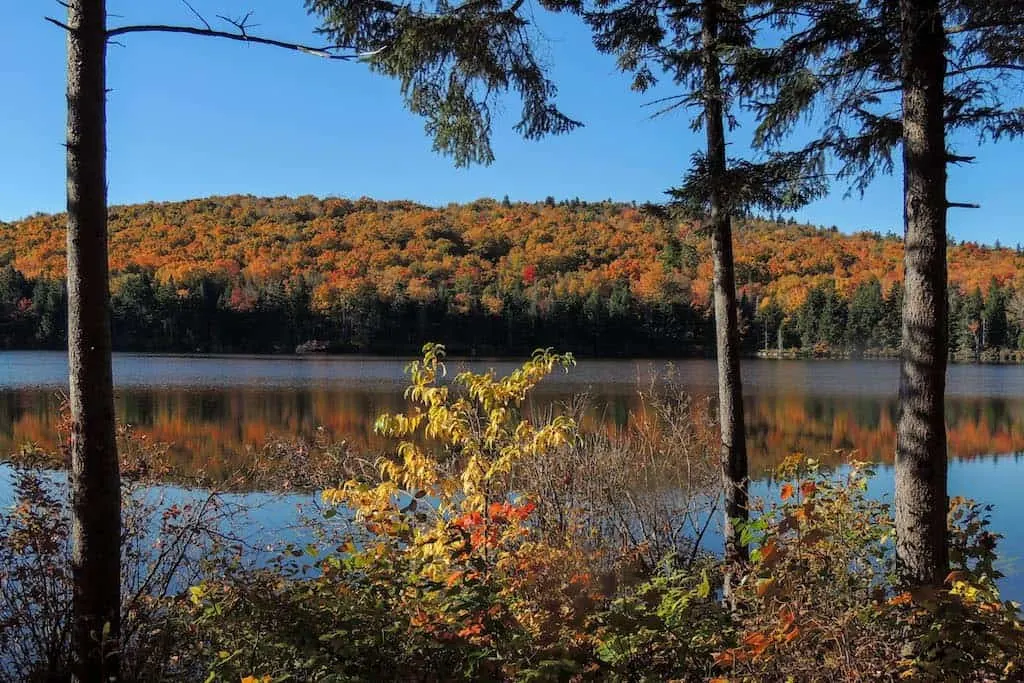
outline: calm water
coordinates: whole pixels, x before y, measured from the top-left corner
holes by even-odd
[[[312,437],[320,427],[357,449],[377,450],[386,446],[372,436],[372,422],[378,413],[401,408],[404,360],[363,357],[204,357],[119,354],[115,356],[116,407],[120,420],[154,439],[174,444],[174,453],[184,467],[226,468],[271,436]],[[883,362],[797,361],[747,361],[743,369],[753,473],[759,476],[786,454],[797,451],[837,461],[835,451],[857,449],[862,457],[883,463],[877,488],[881,496],[892,490],[890,462],[894,448],[898,365]],[[955,366],[949,369],[947,405],[950,452],[950,494],[970,496],[996,505],[995,526],[1007,536],[1003,544],[1008,596],[1024,600],[1024,574],[1017,573],[1018,558],[1024,559],[1024,535],[1017,532],[1024,517],[1024,500],[1019,493],[1024,474],[1024,366]],[[562,400],[585,391],[594,399],[587,426],[623,425],[640,406],[639,390],[674,384],[700,399],[716,392],[715,365],[710,361],[583,361],[567,375],[554,375],[542,385],[537,401]],[[66,359],[62,353],[0,352],[0,450],[9,451],[27,441],[53,447],[58,413],[66,383]],[[499,373],[511,370],[517,363],[500,361],[449,362],[450,369],[494,367]]]

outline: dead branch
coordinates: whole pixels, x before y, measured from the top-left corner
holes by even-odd
[[[202,22],[207,30],[213,30],[212,27],[206,19],[186,0],[182,0],[183,4]]]
[[[240,29],[238,33],[191,26],[167,25],[133,25],[113,28],[107,31],[107,39],[120,35],[151,32],[176,33],[219,38],[282,48],[334,60],[354,60],[367,56],[354,52],[339,55],[338,50],[355,50],[351,46],[335,45],[319,47],[251,35],[246,31],[247,25],[240,22],[228,21]]]

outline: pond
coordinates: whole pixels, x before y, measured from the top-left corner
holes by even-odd
[[[228,471],[270,437],[313,438],[320,430],[360,451],[376,452],[388,446],[371,432],[377,414],[402,408],[405,359],[319,356],[270,357],[115,354],[116,409],[120,420],[149,438],[172,444],[174,458],[183,469],[202,468],[209,473]],[[788,453],[801,452],[836,464],[845,452],[856,449],[860,458],[880,463],[877,494],[891,495],[897,404],[898,364],[889,362],[751,360],[742,366],[752,475],[759,480],[754,493],[768,493],[767,471]],[[948,373],[947,414],[950,457],[950,494],[972,497],[995,505],[994,529],[1007,535],[1002,547],[1006,597],[1024,600],[1024,563],[1024,535],[1015,532],[1024,513],[1024,498],[1019,497],[1024,471],[1024,366],[954,365]],[[569,373],[552,376],[539,388],[535,402],[563,401],[580,392],[589,394],[591,406],[583,426],[625,425],[642,404],[641,392],[678,387],[700,401],[716,393],[714,361],[583,360]],[[0,451],[9,452],[29,440],[47,448],[55,445],[59,409],[66,391],[66,356],[55,352],[0,352]],[[514,360],[450,360],[449,369],[494,367],[501,374],[517,366]]]

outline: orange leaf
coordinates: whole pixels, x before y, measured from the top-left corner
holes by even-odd
[[[787,483],[782,486],[780,492],[780,496],[782,501],[786,501],[792,497],[794,493],[794,487],[790,484]]]
[[[913,601],[912,595],[908,592],[905,592],[893,597],[888,600],[888,604],[893,606],[897,606],[909,604]]]
[[[747,636],[743,641],[745,645],[749,646],[750,652],[753,656],[758,656],[764,653],[771,644],[771,639],[764,634],[759,632],[755,632]]]
[[[801,495],[806,498],[811,496],[815,493],[816,489],[816,484],[812,481],[806,481],[801,484],[800,489]]]
[[[713,661],[716,666],[725,667],[732,667],[739,661],[745,659],[744,653],[735,648],[727,650],[714,654]]]
[[[794,625],[791,630],[784,634],[784,638],[787,643],[791,642],[800,636],[800,628]]]
[[[462,638],[469,638],[473,636],[480,635],[483,631],[483,626],[480,624],[473,624],[463,628],[458,632],[458,636]]]

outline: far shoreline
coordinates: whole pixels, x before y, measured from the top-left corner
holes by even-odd
[[[383,361],[412,361],[421,357],[417,350],[388,351],[351,351],[337,350],[306,352],[285,351],[262,353],[222,351],[142,350],[118,349],[113,351],[114,355],[159,358],[314,361],[318,360]],[[870,349],[859,353],[832,350],[787,348],[782,350],[770,349],[744,353],[741,357],[744,361],[758,360],[781,361],[871,361],[896,362],[900,360],[899,351],[894,349]],[[598,361],[659,361],[664,362],[706,360],[715,360],[714,354],[683,354],[677,355],[645,354],[595,355],[553,346],[556,351],[569,351],[577,360]],[[988,349],[977,358],[951,356],[948,360],[949,365],[1024,365],[1024,350]],[[448,352],[448,362],[519,362],[533,351],[501,353],[468,353],[461,349]],[[0,358],[6,353],[67,355],[66,349],[44,348],[0,349]]]

